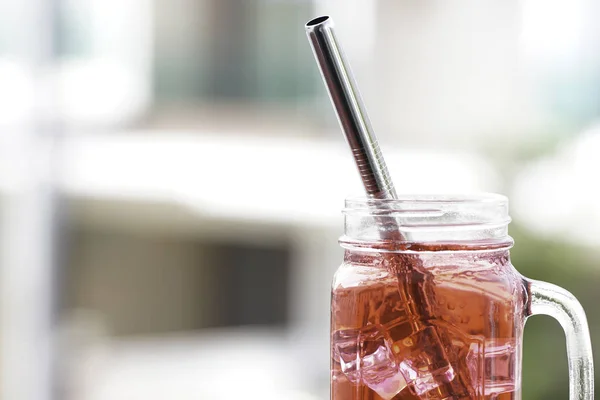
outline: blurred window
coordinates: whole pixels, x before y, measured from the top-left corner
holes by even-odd
[[[230,327],[251,325],[285,326],[290,318],[288,314],[290,267],[290,255],[288,249],[284,248],[253,247],[227,244],[216,247],[219,261],[213,267],[213,272],[216,277],[216,284],[219,289],[214,295],[213,326]]]
[[[154,89],[157,100],[199,100],[208,99],[230,101],[282,101],[297,102],[299,97],[312,97],[315,93],[317,76],[302,27],[313,6],[311,1],[220,0],[192,1],[188,0],[156,0],[155,7]]]

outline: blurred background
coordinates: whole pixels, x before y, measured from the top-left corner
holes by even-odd
[[[343,255],[336,242],[343,229],[340,211],[346,195],[361,193],[361,185],[321,81],[304,32],[303,23],[320,14],[333,15],[396,184],[401,193],[491,191],[510,196],[515,265],[524,275],[558,284],[573,292],[586,308],[595,347],[600,347],[600,316],[596,309],[600,279],[600,46],[600,3],[590,0],[520,0],[406,1],[388,0],[0,0],[0,398],[4,400],[236,399],[328,399],[329,282]],[[529,320],[525,335],[523,399],[568,398],[568,381],[564,334],[555,321],[538,316]]]

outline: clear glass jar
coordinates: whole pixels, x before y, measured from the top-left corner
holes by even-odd
[[[435,196],[409,196],[394,200],[351,198],[345,202],[345,233],[339,242],[345,250],[344,262],[335,274],[332,290],[331,319],[331,400],[470,399],[520,400],[522,339],[525,320],[532,314],[548,314],[558,319],[566,332],[569,357],[571,399],[593,399],[593,370],[590,339],[584,312],[577,300],[565,290],[550,284],[527,279],[521,276],[510,262],[509,250],[513,243],[507,231],[509,222],[507,198],[498,195],[487,194],[461,197]]]

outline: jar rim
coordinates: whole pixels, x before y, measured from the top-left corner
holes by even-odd
[[[347,198],[343,212],[345,220],[345,236],[344,240],[375,243],[390,243],[390,239],[397,243],[430,243],[435,242],[454,243],[498,241],[504,243],[510,240],[507,228],[511,221],[508,211],[508,197],[499,194],[487,193],[467,194],[431,194],[401,195],[396,199],[377,199],[364,196],[352,196]]]
[[[488,192],[482,192],[478,193],[456,194],[400,194],[394,199],[380,199],[369,197],[362,195],[351,195],[346,198],[346,207],[344,211],[354,208],[359,208],[367,206],[370,208],[376,208],[380,205],[387,209],[396,204],[400,206],[405,205],[430,205],[467,204],[474,203],[479,204],[486,203],[490,203],[498,205],[508,205],[508,198],[500,194]]]
[[[508,212],[508,197],[499,194],[482,192],[469,194],[403,194],[394,199],[380,199],[364,196],[350,196],[346,198],[342,213],[347,216],[358,215],[397,217],[407,218],[411,220],[419,220],[426,219],[439,222],[441,217],[447,216],[449,212],[456,213],[463,213],[473,209],[484,210],[486,214],[493,213],[492,221],[488,219],[490,215],[481,222],[495,222],[510,223]]]

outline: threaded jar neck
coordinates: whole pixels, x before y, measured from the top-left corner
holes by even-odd
[[[473,195],[404,195],[392,200],[375,199],[363,197],[351,197],[346,200],[343,212],[345,221],[345,230],[339,244],[346,248],[367,248],[391,251],[411,250],[416,251],[447,251],[475,249],[495,249],[512,246],[512,239],[508,234],[508,225],[511,220],[508,213],[508,200],[505,196],[494,194],[477,194]]]

